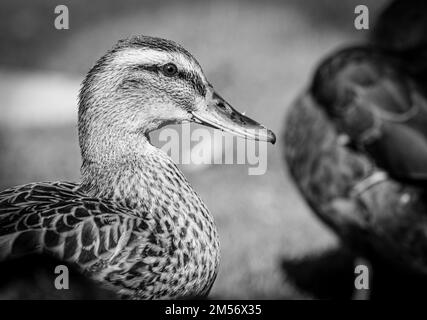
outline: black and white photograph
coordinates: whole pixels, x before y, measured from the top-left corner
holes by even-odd
[[[272,307],[263,301],[306,300],[350,301],[357,300],[414,300],[426,298],[427,276],[427,2],[423,0],[266,0],[197,1],[111,0],[2,0],[0,6],[0,300],[167,300],[155,306],[162,319],[247,316],[260,319]]]

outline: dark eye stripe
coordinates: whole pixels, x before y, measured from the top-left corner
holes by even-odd
[[[158,65],[137,65],[132,68],[135,70],[140,71],[145,70],[143,71],[148,71],[157,73],[160,72],[160,69]]]
[[[200,95],[205,96],[206,94],[206,88],[202,80],[199,75],[189,72],[181,70],[177,73],[177,77],[187,82],[193,86],[193,87]],[[161,71],[161,66],[157,65],[138,65],[133,68],[136,70],[143,70],[158,73],[162,72]]]
[[[202,80],[197,74],[191,73],[184,71],[179,71],[178,73],[178,77],[190,83],[194,88],[200,95],[205,96],[206,94],[206,88]]]

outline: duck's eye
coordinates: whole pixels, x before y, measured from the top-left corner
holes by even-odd
[[[172,63],[168,63],[164,65],[162,69],[164,74],[165,75],[169,77],[175,76],[178,72],[178,69],[176,65]]]

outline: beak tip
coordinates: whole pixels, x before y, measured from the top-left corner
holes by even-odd
[[[268,142],[272,143],[274,145],[276,142],[276,135],[270,130],[268,130]]]

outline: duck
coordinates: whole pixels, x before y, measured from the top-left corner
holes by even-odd
[[[97,61],[83,80],[78,103],[78,133],[82,162],[80,183],[63,181],[31,183],[10,188],[0,193],[0,259],[4,260],[36,253],[47,254],[76,266],[83,273],[125,299],[172,299],[184,297],[202,297],[208,295],[218,273],[220,254],[218,233],[213,217],[202,200],[169,156],[150,142],[150,133],[169,124],[192,122],[225,131],[244,138],[274,143],[276,138],[273,132],[235,109],[215,91],[196,59],[180,45],[170,40],[140,35],[120,40]]]
[[[286,116],[283,138],[285,147],[284,157],[289,171],[297,187],[315,215],[335,233],[344,245],[357,255],[367,258],[374,265],[388,266],[404,277],[410,274],[412,279],[427,279],[427,204],[426,200],[427,164],[427,98],[419,82],[406,69],[405,60],[385,49],[367,44],[340,49],[330,54],[318,65],[307,88],[292,104]],[[394,284],[388,281],[389,289]],[[395,295],[397,290],[388,290]]]
[[[318,104],[333,121],[339,132],[349,145],[358,151],[367,153],[373,161],[394,179],[406,183],[425,185],[427,180],[427,101],[417,83],[407,76],[399,66],[399,62],[376,48],[358,47],[343,49],[322,63],[315,74],[310,90],[312,96]]]

